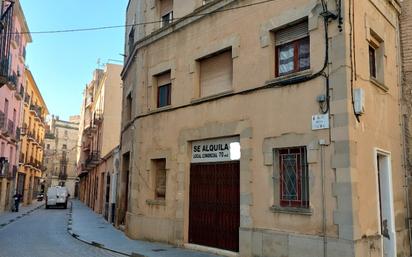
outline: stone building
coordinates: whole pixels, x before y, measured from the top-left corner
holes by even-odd
[[[37,193],[42,190],[41,187],[41,180],[43,176],[44,168],[43,162],[45,142],[44,141],[46,130],[46,118],[49,113],[47,106],[45,102],[30,70],[26,68],[25,73],[27,89],[24,97],[23,118],[23,123],[21,128],[21,132],[19,162],[19,168],[17,178],[16,187],[17,191],[23,196],[23,203],[27,205],[31,203],[37,197]]]
[[[229,0],[129,0],[125,23],[146,25],[126,26],[125,66],[122,72],[123,90],[121,137],[121,158],[116,222],[132,238],[155,240],[187,247],[213,251],[217,248],[247,256],[357,256],[410,256],[410,249],[406,186],[400,109],[399,24],[400,5],[396,0],[342,1],[298,0],[290,1]]]
[[[94,70],[93,79],[85,88],[81,112],[78,145],[81,147],[78,155],[78,173],[80,180],[80,199],[98,213],[101,213],[107,220],[114,221],[115,200],[115,196],[117,188],[117,178],[119,162],[118,157],[118,147],[120,142],[121,100],[121,82],[120,73],[123,66],[109,63],[102,69]]]
[[[74,197],[77,195],[76,187],[77,183],[77,164],[76,160],[78,148],[77,144],[79,124],[77,121],[75,116],[67,121],[62,120],[57,116],[52,116],[52,119],[50,120],[48,130],[45,137],[45,151],[44,164],[46,168],[46,174],[45,179],[47,187],[59,185],[67,187],[71,196]]]
[[[26,22],[25,16],[19,1],[0,0],[0,104],[0,212],[10,209],[11,198],[14,193],[19,159],[18,152],[19,134],[22,118],[22,102],[24,97],[26,84],[25,71],[26,45],[32,42],[31,35]],[[28,32],[23,34],[19,34],[22,31]]]
[[[403,1],[401,4],[402,8],[402,12],[400,16],[400,38],[402,49],[401,53],[402,71],[402,119],[401,121],[404,126],[404,136],[405,144],[404,148],[405,152],[405,165],[408,171],[406,175],[409,178],[406,185],[408,189],[408,195],[412,197],[412,181],[411,177],[412,173],[412,121],[411,117],[412,113],[412,45],[412,3],[409,1]],[[409,211],[412,205],[411,199],[410,198],[407,207]],[[412,221],[410,218],[407,223],[411,226]]]

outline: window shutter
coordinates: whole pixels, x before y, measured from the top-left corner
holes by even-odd
[[[203,97],[212,95],[227,91],[231,89],[232,87],[233,67],[231,50],[230,50],[208,58],[204,59],[200,61],[200,74],[201,96]]]
[[[295,25],[279,30],[275,32],[275,39],[276,45],[281,45],[295,40],[309,36],[308,27],[308,23],[309,22],[305,21]]]
[[[165,73],[164,73],[157,76],[157,83],[158,87],[161,86],[169,84],[171,84],[171,75],[170,71]]]
[[[173,0],[160,0],[160,15],[163,16],[172,11],[173,9]]]

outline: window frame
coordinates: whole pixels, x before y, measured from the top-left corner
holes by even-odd
[[[376,51],[377,49],[370,44],[369,45],[368,51],[369,61],[369,73],[370,77],[376,80],[378,75],[377,72],[377,64]]]
[[[132,112],[133,100],[131,92],[127,94],[126,98],[125,107],[126,107],[125,114],[126,121],[131,121],[132,119]]]
[[[158,85],[157,92],[157,108],[161,108],[163,107],[170,106],[171,104],[171,95],[172,83],[168,83],[163,85]],[[160,98],[160,94],[161,88],[167,88],[167,95],[166,104],[162,105],[161,106]]]
[[[278,201],[281,208],[291,208],[310,209],[310,201],[309,178],[309,172],[307,158],[307,150],[306,146],[296,146],[290,147],[278,148],[274,149],[274,157],[276,158],[275,162],[277,165],[277,167],[273,167],[278,171],[279,183],[279,197]],[[285,188],[285,181],[284,183],[286,169],[284,169],[283,164],[284,163],[282,159],[283,155],[295,155],[296,166],[297,170],[294,172],[297,176],[295,183],[296,197],[295,199],[287,199],[284,188]]]
[[[128,47],[129,55],[131,55],[133,51],[134,47],[135,35],[135,30],[133,25],[129,33],[128,38]]]
[[[173,22],[173,10],[172,10],[167,13],[163,15],[161,15],[161,28],[165,27],[169,25]]]
[[[310,56],[311,58],[310,49],[310,36],[308,35],[309,36],[302,37],[289,42],[277,45],[275,45],[275,75],[276,77],[280,77],[307,70],[311,69],[310,68]],[[290,71],[286,73],[280,73],[280,52],[281,48],[285,47],[291,45],[293,45],[293,70]],[[309,66],[303,69],[300,66],[299,51],[299,47],[305,42],[307,42],[309,49]]]

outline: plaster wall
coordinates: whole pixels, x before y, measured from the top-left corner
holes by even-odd
[[[397,66],[396,17],[399,13],[388,1],[356,1],[354,28],[356,57],[351,53],[349,13],[349,1],[343,1],[344,31],[340,32],[336,22],[332,22],[329,28],[330,62],[328,68],[331,83],[330,130],[312,131],[310,122],[312,115],[320,113],[316,97],[325,93],[325,80],[321,77],[299,84],[238,94],[238,92],[265,85],[274,78],[274,37],[272,31],[307,17],[309,22],[311,67],[309,74],[316,72],[322,68],[325,45],[320,5],[315,1],[276,1],[251,8],[241,8],[228,14],[219,13],[172,31],[180,25],[156,33],[163,34],[157,38],[153,37],[138,43],[135,61],[123,72],[124,80],[123,100],[131,92],[133,100],[132,122],[126,119],[122,120],[122,153],[131,152],[129,206],[126,216],[126,233],[133,238],[161,241],[182,245],[188,242],[189,185],[191,141],[236,135],[240,137],[242,152],[240,164],[240,197],[241,201],[240,256],[321,256],[324,248],[322,211],[326,209],[327,256],[379,256],[382,252],[382,237],[379,230],[376,191],[376,168],[374,164],[374,148],[381,148],[391,153],[398,256],[408,256],[406,237],[401,141],[401,130],[399,116],[399,71]],[[273,148],[305,145],[308,150],[310,201],[310,209],[305,212],[280,211],[273,207],[278,199],[273,180]],[[233,65],[233,87],[229,93],[201,99],[199,92],[199,72],[196,60],[230,47],[232,51]],[[380,83],[372,83],[369,77],[368,46],[370,28],[384,39],[384,80]],[[154,202],[153,173],[150,167],[151,159],[166,158],[167,182],[165,203]],[[172,95],[171,106],[161,109],[156,108],[156,92],[153,76],[171,69]],[[365,89],[365,112],[358,123],[353,114],[351,94],[351,72],[355,74],[354,86]],[[321,165],[325,170],[325,206],[321,201],[322,189]],[[146,11],[146,19],[156,17],[152,15]],[[321,139],[326,141],[326,147],[319,144]]]

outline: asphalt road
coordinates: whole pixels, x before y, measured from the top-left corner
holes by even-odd
[[[0,257],[90,257],[117,257],[124,256],[91,246],[79,241],[68,234],[66,229],[68,210],[60,209],[51,209],[47,210],[42,208],[0,229]]]

